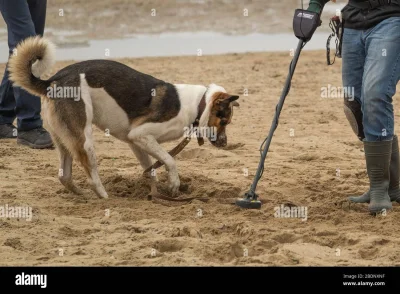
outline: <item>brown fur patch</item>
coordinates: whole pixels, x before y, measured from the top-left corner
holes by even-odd
[[[90,179],[91,176],[91,165],[86,151],[84,148],[84,144],[86,140],[84,132],[86,120],[85,106],[83,100],[76,101],[68,99],[45,99],[44,103],[45,107],[45,115],[49,125],[48,129],[54,141],[57,148],[61,148],[66,151],[79,161],[84,169],[85,172]]]
[[[146,116],[143,116],[136,118],[131,121],[131,128],[134,128],[139,126],[149,121],[150,121],[150,116],[148,115],[144,115]]]
[[[159,111],[161,105],[166,94],[167,90],[165,86],[157,86],[152,94],[153,97],[151,101],[150,108],[153,111]]]
[[[162,85],[155,88],[153,93],[156,94],[152,98],[151,103],[147,111],[149,113],[136,118],[131,120],[131,126],[135,127],[143,124],[149,122],[162,122],[167,121],[175,117],[179,112],[179,110],[175,108],[165,108],[163,104],[164,104],[168,94],[167,90],[168,90],[166,86]]]
[[[212,99],[212,104],[209,117],[208,126],[216,128],[217,137],[216,141],[211,141],[211,143],[218,147],[226,146],[227,142],[226,131],[226,127],[231,121],[232,116],[233,112],[233,103],[229,99],[232,95],[222,92],[217,92],[213,94]]]
[[[230,103],[226,103],[227,99],[229,99],[232,95],[225,93],[221,92],[217,92],[213,94],[212,99],[212,105],[209,118],[209,126],[213,126],[217,128],[217,134],[225,130],[225,126],[231,122],[232,112],[232,107]],[[223,122],[222,124],[221,126],[221,122]]]
[[[86,122],[86,118],[85,107],[83,101],[75,101],[71,99],[43,99],[43,108],[48,127],[48,131],[57,143],[56,145],[61,145],[72,155],[77,158],[79,158],[80,150],[84,150],[84,143],[86,139],[84,134],[84,130]]]
[[[92,170],[91,165],[89,160],[88,155],[86,151],[83,147],[83,144],[81,149],[76,150],[77,158],[81,164],[84,169],[85,172],[89,179],[92,176],[91,171]]]
[[[177,116],[179,112],[178,108],[165,107],[168,106],[165,104],[168,98],[168,91],[167,86],[163,85],[155,87],[155,96],[152,98],[150,106],[149,118],[148,121],[155,122],[162,122],[167,121]]]

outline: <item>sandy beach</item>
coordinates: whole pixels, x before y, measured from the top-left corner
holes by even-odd
[[[235,108],[232,123],[227,129],[228,145],[222,149],[217,149],[207,142],[200,148],[194,139],[177,157],[177,164],[183,188],[180,197],[199,196],[211,198],[207,204],[196,200],[179,206],[148,201],[149,183],[142,178],[142,169],[128,146],[112,137],[107,137],[103,130],[95,129],[95,147],[101,179],[110,196],[109,200],[99,200],[89,188],[83,169],[75,163],[73,169],[74,180],[86,191],[82,197],[69,193],[58,181],[58,158],[56,150],[34,150],[18,146],[14,140],[1,140],[0,145],[0,206],[32,206],[32,220],[0,217],[0,264],[8,266],[80,265],[99,266],[230,266],[234,265],[257,266],[391,266],[400,264],[399,243],[400,207],[397,203],[387,215],[370,216],[366,205],[350,205],[345,199],[349,195],[362,193],[369,188],[362,143],[357,139],[343,113],[343,97],[335,97],[333,89],[341,87],[341,58],[332,66],[326,66],[325,50],[303,52],[297,66],[290,92],[286,100],[257,191],[263,203],[261,210],[244,210],[223,201],[240,197],[250,188],[260,158],[259,147],[269,130],[292,57],[289,52],[232,54],[212,56],[158,57],[153,58],[117,59],[132,68],[172,83],[219,84],[230,93],[239,95],[239,107]],[[65,30],[84,30],[84,38],[99,38],[110,35],[125,36],[134,33],[157,33],[164,30],[205,30],[242,32],[274,32],[275,26],[290,31],[293,9],[284,5],[298,6],[298,1],[271,2],[269,9],[282,11],[279,21],[273,12],[266,26],[262,22],[269,11],[259,9],[261,1],[243,1],[255,16],[246,22],[229,21],[237,11],[228,10],[230,1],[185,1],[180,12],[189,22],[170,16],[176,7],[167,1],[114,0],[112,5],[107,1],[54,0],[49,10],[49,27]],[[307,215],[303,217],[276,217],[282,206],[307,208]],[[149,18],[140,18],[139,13],[148,11],[157,6],[158,16],[155,26]],[[166,191],[167,172],[163,166],[158,170],[160,191]],[[394,97],[396,129],[400,127],[399,94]],[[73,21],[65,16],[63,21],[53,15],[63,6],[66,13],[73,12]],[[209,8],[210,14],[203,14],[194,8],[201,2]],[[57,62],[52,74],[73,62]],[[103,15],[89,13],[94,6],[105,11]],[[168,151],[176,145],[177,141],[163,144]],[[127,9],[133,1],[138,9]],[[329,88],[328,97],[320,94]],[[5,64],[0,64],[0,72],[4,72]],[[286,27],[279,25],[286,18]],[[122,25],[116,30],[116,21]]]

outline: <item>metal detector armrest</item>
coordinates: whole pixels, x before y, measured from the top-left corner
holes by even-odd
[[[295,12],[293,22],[293,28],[295,36],[299,39],[305,42],[309,41],[317,28],[317,27],[321,25],[320,16],[318,13],[311,11],[300,9],[296,9]]]

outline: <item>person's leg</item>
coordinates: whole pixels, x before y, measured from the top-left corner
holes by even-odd
[[[9,73],[6,67],[2,81],[0,85],[0,125],[7,124],[12,124],[15,118],[15,99],[12,84],[8,77]],[[9,55],[11,55],[14,41],[14,37],[11,31],[8,29],[8,37]],[[5,0],[0,0],[0,10],[3,16],[2,2]]]
[[[14,119],[15,115],[10,115],[18,109],[18,128],[24,119],[31,124],[37,124],[33,127],[41,126],[40,117],[40,98],[32,96],[32,95],[21,89],[16,87],[13,88],[11,83],[8,79],[8,72],[7,68],[2,83],[3,89],[3,93],[2,101],[4,101],[3,106],[0,110],[0,122],[6,123],[10,123],[10,119]],[[19,0],[11,1],[1,0],[0,6],[2,15],[7,25],[8,33],[8,42],[10,54],[13,54],[13,51],[19,42],[28,37],[36,35],[34,25],[31,18],[28,4],[26,0]]]
[[[47,0],[27,0],[28,2],[29,8],[31,15],[32,20],[34,25],[36,34],[42,36],[44,35],[45,24],[46,18]]]
[[[46,1],[40,0],[15,0],[11,1],[1,0],[1,11],[9,32],[9,48],[11,53],[19,42],[30,36],[43,35],[46,9]],[[42,121],[40,116],[41,108],[41,101],[39,97],[32,95],[18,87],[13,87],[15,99],[15,111],[18,121],[18,143],[28,145],[33,148],[46,148],[52,146],[52,142],[49,134],[42,127]]]
[[[365,45],[362,39],[362,31],[351,29],[344,29],[342,48],[342,78],[343,88],[346,89],[344,100],[344,112],[354,132],[360,141],[364,138],[364,133],[362,123],[361,98],[362,83],[366,53],[365,52]]]
[[[22,40],[28,37],[37,35],[36,28],[34,21],[35,20],[41,24],[43,23],[38,20],[40,18],[45,18],[46,8],[40,4],[41,0],[18,0],[14,1],[5,1],[9,2],[6,9],[8,29],[12,31],[14,36],[14,40],[13,49]],[[39,97],[30,94],[24,90],[18,87],[14,87],[14,93],[16,101],[16,106],[15,110],[18,121],[18,131],[26,131],[41,127],[42,125],[42,121],[40,116],[41,108],[41,102]],[[37,7],[32,7],[32,2],[36,2]]]
[[[392,139],[394,134],[394,115],[392,102],[392,98],[396,92],[396,86],[400,77],[400,17],[393,17],[383,21],[373,28],[364,32],[364,36],[367,52],[366,60],[364,70],[362,96],[363,123],[366,141],[388,141]]]
[[[369,208],[371,212],[375,212],[392,208],[388,192],[390,177],[390,164],[392,153],[392,146],[394,134],[394,117],[392,99],[396,91],[396,86],[400,78],[400,17],[393,17],[383,21],[371,29],[364,32],[364,37],[367,53],[364,69],[362,96],[362,102],[363,122],[365,137],[364,141],[368,174],[370,179],[370,201]],[[393,180],[398,182],[398,178]]]
[[[8,139],[17,137],[17,130],[13,124],[15,117],[15,99],[12,85],[8,78],[8,72],[6,68],[2,81],[0,85],[0,139]]]
[[[362,114],[361,105],[362,83],[364,71],[364,66],[366,55],[364,42],[362,38],[362,31],[360,30],[349,29],[345,28],[343,32],[344,33],[342,41],[342,80],[343,88],[346,89],[344,100],[344,113],[354,133],[361,142],[365,138],[362,122],[363,115]],[[369,190],[360,196],[351,196],[347,198],[351,201],[361,203],[369,202],[370,197],[369,194]]]
[[[8,71],[6,67],[0,87],[0,139],[7,138],[15,138],[17,135],[12,124],[16,116],[15,111],[16,103],[12,84],[9,79],[9,75]],[[8,37],[9,55],[13,54],[13,50],[15,47],[16,41],[13,32],[8,28]],[[5,0],[0,0],[0,11],[7,25],[7,4]]]
[[[393,135],[392,148],[391,158],[390,165],[390,173],[389,194],[391,201],[396,201],[400,203],[399,175],[400,171],[399,152],[398,139],[396,135]],[[352,196],[348,198],[351,201],[357,203],[370,203],[370,197],[369,190],[361,196]],[[343,61],[343,69],[348,69],[348,55],[346,55]],[[358,120],[358,125],[360,122],[363,130],[362,121],[363,116],[361,111],[357,111],[359,119]],[[360,140],[364,139],[364,132],[362,129],[362,137],[358,136]],[[352,80],[351,70],[347,78]],[[356,89],[356,98],[361,97]],[[360,48],[353,47],[357,50],[360,50]],[[358,103],[357,107],[361,107]],[[385,51],[382,52],[385,56]],[[344,81],[345,79],[345,71],[344,74]],[[371,33],[368,30],[367,33]],[[352,43],[346,43],[351,44]],[[368,56],[371,57],[371,55]]]

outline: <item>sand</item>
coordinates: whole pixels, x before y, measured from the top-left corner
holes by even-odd
[[[138,70],[173,83],[220,84],[230,93],[240,95],[240,107],[235,109],[232,123],[228,128],[228,147],[217,149],[207,142],[200,148],[194,139],[176,159],[183,189],[179,197],[210,197],[209,203],[197,201],[177,206],[148,201],[149,184],[141,175],[141,167],[127,145],[95,128],[95,144],[100,176],[110,196],[109,200],[101,200],[90,190],[81,166],[74,165],[74,179],[84,190],[84,196],[71,195],[58,181],[58,159],[56,150],[34,150],[16,145],[15,140],[0,140],[0,206],[30,206],[33,210],[33,219],[0,218],[0,265],[144,266],[301,266],[400,265],[399,242],[400,208],[398,204],[386,215],[370,216],[366,205],[349,204],[346,200],[347,195],[363,193],[368,187],[362,144],[352,132],[342,110],[342,97],[321,98],[322,87],[341,87],[341,59],[328,68],[324,51],[308,51],[302,53],[265,165],[265,171],[257,190],[263,205],[260,210],[243,210],[224,201],[243,196],[250,187],[259,161],[259,147],[269,130],[291,59],[290,53],[234,54],[217,56],[126,59],[117,60]],[[300,0],[264,1],[209,0],[189,1],[143,0],[52,0],[48,9],[46,35],[57,43],[126,37],[135,34],[149,34],[167,32],[212,31],[233,34],[291,32],[293,12]],[[277,218],[275,213],[283,205],[307,208],[307,218]],[[164,166],[158,170],[160,191],[166,191],[166,172]],[[333,12],[326,9],[320,30],[327,30],[327,16]],[[0,39],[6,40],[4,25],[0,17]],[[53,73],[72,62],[58,62]],[[162,145],[168,150],[177,145],[177,141]],[[396,127],[399,123],[399,110],[395,107]],[[244,17],[244,9],[248,9],[249,15]],[[152,9],[156,9],[156,16],[151,16]],[[397,105],[399,94],[393,99]]]
[[[227,128],[228,146],[220,150],[207,143],[199,147],[194,139],[176,159],[181,181],[187,188],[180,196],[202,196],[211,198],[209,204],[198,201],[178,206],[168,206],[147,200],[148,184],[142,177],[139,164],[127,145],[111,137],[106,137],[102,130],[95,129],[95,144],[100,176],[110,196],[109,200],[99,200],[88,187],[82,168],[74,164],[73,174],[76,181],[85,191],[83,196],[71,195],[58,181],[58,160],[56,150],[35,150],[18,146],[14,140],[1,140],[0,145],[0,205],[19,206],[27,205],[33,208],[33,220],[0,218],[0,265],[52,265],[183,266],[305,266],[400,265],[399,242],[400,208],[397,203],[387,215],[370,216],[366,205],[350,205],[346,200],[347,195],[365,192],[368,186],[362,145],[352,131],[343,113],[341,98],[321,98],[321,87],[341,86],[341,59],[329,68],[325,63],[325,51],[310,51],[302,53],[267,159],[264,173],[257,190],[263,205],[260,210],[243,210],[233,205],[221,203],[223,199],[240,197],[248,190],[255,174],[259,158],[259,146],[268,132],[286,76],[291,56],[285,53],[235,54],[217,56],[128,59],[118,60],[136,69],[173,83],[220,84],[233,94],[240,94],[240,107],[235,109],[232,124]],[[275,218],[275,208],[282,205],[295,205],[307,208],[307,218]],[[159,171],[160,189],[166,190],[166,172],[163,166]],[[177,141],[162,145],[168,150],[175,146]],[[58,63],[53,72],[65,66],[71,62]],[[399,112],[396,106],[396,127],[399,127]],[[395,103],[400,99],[397,93]]]

